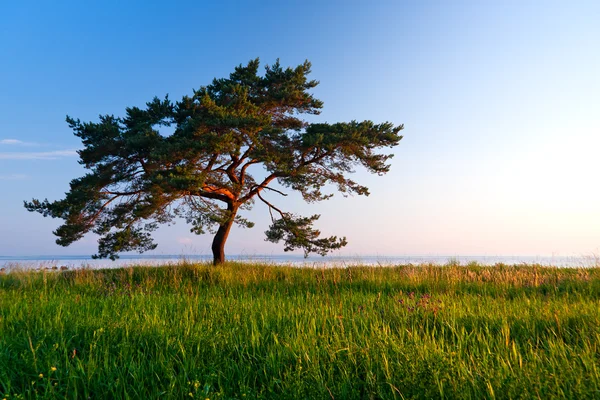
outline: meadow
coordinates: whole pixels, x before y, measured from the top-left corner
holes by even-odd
[[[183,263],[175,266],[37,272],[13,271],[0,277],[0,399],[37,398],[254,399],[315,398],[319,399],[424,398],[600,398],[600,268],[556,268],[536,266],[429,265],[386,267],[360,267],[319,269],[236,263],[215,267],[204,264]]]

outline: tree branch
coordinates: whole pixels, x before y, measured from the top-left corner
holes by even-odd
[[[278,208],[273,205],[265,199],[260,195],[260,192],[257,192],[257,195],[261,201],[262,201],[269,207],[269,211],[272,221],[274,222],[275,220],[272,213],[271,209],[273,209],[279,213],[281,215],[282,219],[286,220],[286,218],[285,213]]]
[[[118,195],[115,195],[114,197],[110,198],[107,202],[103,204],[100,208],[94,215],[90,217],[88,224],[90,224],[94,222],[100,215],[105,208],[116,199],[122,196]]]
[[[253,159],[242,166],[240,173],[240,181],[241,185],[243,185],[245,181],[246,173],[247,168],[251,165],[258,163],[258,161]]]
[[[266,186],[262,186],[262,189],[267,189],[277,193],[283,196],[287,196],[287,194],[283,192],[273,188]],[[261,187],[261,185],[254,185],[253,188],[256,187]]]
[[[220,189],[208,186],[206,186],[201,189],[197,191],[189,191],[187,194],[194,196],[198,196],[207,198],[221,201],[227,203],[225,204],[230,204],[234,202],[234,197],[232,193],[225,189]],[[205,190],[208,188],[210,190]]]
[[[261,184],[255,186],[253,190],[252,188],[249,193],[241,199],[242,203],[246,203],[245,202],[253,197],[265,188],[266,188],[269,183],[279,176],[279,174],[273,173],[271,174],[265,178]]]

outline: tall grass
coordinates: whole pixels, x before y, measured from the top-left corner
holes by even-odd
[[[0,398],[239,398],[320,398],[327,399],[410,398],[600,398],[600,268],[565,269],[530,266],[416,266],[315,269],[232,263],[219,267],[190,264],[153,268],[136,267],[112,270],[79,270],[60,272],[14,272],[0,277]]]

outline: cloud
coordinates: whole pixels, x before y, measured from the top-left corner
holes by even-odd
[[[0,180],[21,180],[29,178],[29,176],[24,174],[6,174],[4,175],[0,175]]]
[[[66,157],[72,157],[78,155],[76,150],[56,150],[58,151],[36,152],[0,152],[0,160],[53,160]]]
[[[2,139],[1,141],[0,139],[0,144],[11,145],[21,145],[25,144],[25,142],[15,139]]]
[[[56,147],[56,144],[46,143],[32,142],[19,140],[19,139],[8,138],[6,139],[0,139],[0,145],[18,146],[21,147]]]

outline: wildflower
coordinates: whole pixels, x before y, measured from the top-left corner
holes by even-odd
[[[193,394],[190,392],[187,394],[191,397],[193,397]]]
[[[57,368],[53,366],[50,368],[52,372],[54,372],[58,369]]]
[[[44,376],[44,375],[40,373],[39,376],[39,378],[43,378]]]

